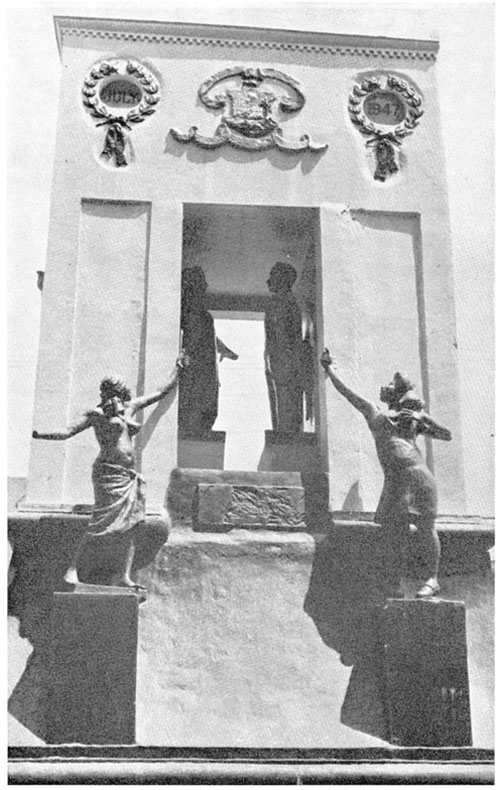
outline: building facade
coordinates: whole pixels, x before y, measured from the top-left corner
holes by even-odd
[[[313,352],[312,421],[304,425],[306,437],[291,453],[278,453],[266,468],[316,472],[328,480],[330,510],[374,511],[382,480],[369,435],[352,409],[327,388],[316,357],[327,344],[345,380],[372,400],[397,369],[410,375],[434,417],[452,430],[453,443],[426,449],[439,481],[441,513],[466,513],[448,210],[435,73],[438,43],[239,28],[67,18],[56,19],[63,69],[35,404],[34,425],[43,432],[61,418],[70,422],[96,401],[100,379],[110,371],[121,375],[133,390],[146,391],[159,385],[179,352],[180,286],[182,268],[198,264],[205,270],[213,313],[230,321],[263,320],[269,270],[277,259],[292,262],[298,273],[296,289]],[[87,432],[67,443],[32,443],[27,499],[28,506],[72,506],[93,501],[88,470],[95,452],[94,438]],[[148,506],[153,512],[164,504],[170,471],[181,464],[176,404],[146,419],[139,455],[149,487]],[[266,458],[266,441],[262,431],[255,439]]]

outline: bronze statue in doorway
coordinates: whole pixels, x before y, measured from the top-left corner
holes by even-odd
[[[179,384],[179,429],[181,436],[199,436],[211,430],[218,416],[219,384],[217,364],[217,353],[221,362],[225,358],[237,361],[238,355],[232,351],[216,336],[213,318],[206,306],[207,283],[203,269],[197,265],[183,270],[181,286],[181,331],[183,352],[189,357],[190,363]]]
[[[271,296],[265,312],[265,370],[271,410],[272,426],[274,431],[293,434],[300,433],[303,429],[304,371],[304,347],[302,337],[302,315],[292,290],[297,276],[296,270],[290,263],[278,262],[272,267],[267,283]]]

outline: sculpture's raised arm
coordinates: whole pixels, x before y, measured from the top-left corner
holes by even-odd
[[[176,385],[180,374],[189,364],[189,357],[185,355],[180,355],[176,361],[175,366],[166,382],[154,392],[148,395],[139,396],[130,400],[129,408],[133,414],[137,411],[155,403],[164,398]]]
[[[418,432],[424,435],[430,436],[431,438],[446,441],[452,441],[452,435],[450,430],[438,423],[427,414],[423,412],[419,417]]]
[[[369,401],[344,384],[334,371],[332,367],[333,360],[327,348],[320,357],[320,362],[330,380],[339,393],[345,397],[350,403],[368,419],[374,416],[379,411],[373,402]]]

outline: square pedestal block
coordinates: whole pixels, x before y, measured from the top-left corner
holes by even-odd
[[[391,743],[403,746],[472,746],[467,654],[465,605],[461,602],[434,600],[389,600],[384,611],[384,653],[386,684],[386,701]]]
[[[51,623],[51,685],[49,696],[47,731],[49,743],[114,744],[133,744],[135,739],[138,597],[125,590],[123,592],[94,594],[54,593]]]
[[[178,453],[177,464],[179,468],[219,469],[223,470],[224,466],[225,440],[226,436],[225,431],[210,431],[199,436],[179,436],[178,441]]]
[[[305,432],[297,434],[265,430],[265,447],[259,465],[259,471],[297,471],[309,475],[321,472],[321,466],[320,462],[317,437],[315,433]]]

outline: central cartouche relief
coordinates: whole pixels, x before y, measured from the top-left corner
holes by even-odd
[[[218,148],[227,144],[240,149],[252,151],[261,151],[274,148],[293,153],[306,151],[317,152],[326,150],[328,144],[315,144],[306,133],[297,141],[285,139],[278,119],[273,114],[278,110],[286,114],[298,113],[305,104],[305,97],[298,82],[288,75],[271,68],[252,68],[234,67],[218,72],[200,86],[198,93],[199,99],[207,108],[224,111],[221,122],[212,137],[201,135],[194,125],[185,134],[170,128],[170,133],[177,141],[185,143],[192,142],[203,148]]]

